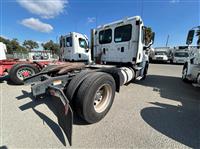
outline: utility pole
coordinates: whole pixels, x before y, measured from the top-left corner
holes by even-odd
[[[166,47],[168,46],[169,36],[170,35],[167,36]]]

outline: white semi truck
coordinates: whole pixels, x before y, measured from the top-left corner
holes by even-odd
[[[200,46],[196,46],[196,48],[190,48],[190,46],[193,42],[195,35],[196,32],[200,30],[200,26],[199,26],[191,29],[188,33],[186,44],[189,46],[189,57],[187,61],[184,65],[183,67],[182,74],[182,80],[188,82],[188,81],[193,82],[193,85],[198,86],[200,87]],[[199,40],[198,38],[197,40]],[[197,43],[198,45],[198,42]]]
[[[31,84],[32,94],[37,98],[42,95],[49,94],[52,96],[56,96],[62,103],[62,107],[58,108],[58,122],[65,133],[71,145],[71,141],[73,118],[73,111],[75,112],[88,123],[94,123],[99,121],[107,114],[111,107],[114,100],[115,92],[120,92],[120,86],[126,84],[135,79],[145,79],[147,72],[149,63],[148,58],[147,51],[154,41],[154,33],[151,33],[151,40],[148,42],[145,41],[146,32],[146,28],[143,23],[142,19],[138,16],[128,18],[100,26],[91,31],[91,56],[93,63],[88,65],[81,63],[65,63],[62,65],[51,65],[45,68],[45,70],[25,80],[25,83]],[[72,39],[75,48],[83,44],[79,44],[79,39],[73,36]]]
[[[90,56],[89,44],[87,36],[79,33],[73,32],[72,32],[68,34],[60,37],[60,41],[61,55],[61,59],[67,61],[86,61],[84,62],[90,61],[91,57]]]

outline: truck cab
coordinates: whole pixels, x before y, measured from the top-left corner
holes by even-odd
[[[183,67],[182,74],[182,80],[184,81],[188,81],[193,82],[193,85],[200,87],[200,47],[199,45],[194,48],[195,47],[190,45],[193,43],[193,40],[197,38],[197,44],[198,44],[200,39],[199,38],[197,33],[200,31],[200,26],[198,26],[193,28],[188,32],[188,34],[186,43],[189,47],[189,57],[187,61],[185,63]],[[195,37],[196,35],[196,38]]]
[[[72,32],[68,34],[63,36],[63,35],[61,36],[59,40],[60,40],[61,58],[62,60],[67,61],[83,61],[87,62],[89,59],[90,55],[89,44],[87,36],[79,33],[73,32]]]
[[[97,63],[110,64],[140,64],[144,62],[148,62],[148,56],[145,52],[145,50],[147,46],[145,43],[145,27],[142,20],[139,16],[134,16],[136,17],[125,18],[125,19],[114,22],[100,26],[93,30],[92,37],[93,53],[92,53],[94,61]]]

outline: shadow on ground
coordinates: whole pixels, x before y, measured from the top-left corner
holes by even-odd
[[[7,76],[1,77],[0,78],[0,83],[6,82],[8,85],[11,85],[14,86],[12,85],[16,86],[20,86],[18,85],[17,85],[11,81],[8,75]]]
[[[145,81],[135,82],[138,84],[150,87],[152,87],[154,92],[159,92],[160,96],[167,100],[172,100],[181,102],[181,105],[172,105],[164,103],[154,102],[149,103],[153,105],[150,107],[148,107],[141,110],[141,116],[151,127],[170,138],[183,144],[189,147],[196,148],[200,148],[200,88],[196,88],[189,84],[184,83],[180,78],[176,77],[166,76],[153,75],[149,75]]]
[[[4,83],[3,82],[8,80],[10,78],[7,76],[2,76],[4,77],[0,77],[0,83]]]
[[[0,149],[8,149],[8,147],[6,146],[0,146]]]
[[[22,95],[15,97],[19,100],[29,97],[32,101],[23,105],[18,108],[23,111],[28,109],[32,109],[34,113],[40,117],[48,126],[57,137],[64,146],[66,146],[66,144],[64,134],[61,128],[57,122],[55,122],[47,116],[41,112],[36,109],[37,106],[41,104],[45,104],[54,114],[58,119],[59,115],[59,112],[64,111],[63,107],[64,107],[61,101],[57,98],[46,96],[44,98],[40,99],[35,99],[32,95],[32,94],[26,91],[22,90]],[[87,125],[87,123],[76,115],[77,114],[74,114],[73,121],[74,124],[79,125]],[[71,142],[71,138],[67,137],[69,143]]]

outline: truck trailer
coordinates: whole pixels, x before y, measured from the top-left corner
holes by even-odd
[[[88,64],[80,63],[69,63],[61,65],[55,65],[47,66],[45,71],[39,73],[24,80],[26,84],[32,84],[31,89],[33,95],[37,99],[47,94],[59,100],[62,104],[62,108],[57,109],[58,111],[58,123],[65,133],[71,146],[73,116],[74,111],[80,117],[88,123],[95,123],[101,120],[107,114],[111,107],[115,96],[115,92],[119,92],[122,85],[127,84],[136,79],[140,80],[146,78],[149,64],[148,55],[147,51],[153,43],[154,39],[154,33],[151,33],[149,42],[145,41],[145,36],[149,35],[144,25],[142,20],[139,16],[135,16],[103,25],[91,30],[91,55],[92,63]],[[73,42],[78,45],[74,47],[81,46],[79,42]],[[80,39],[72,37],[72,40],[77,41]]]

